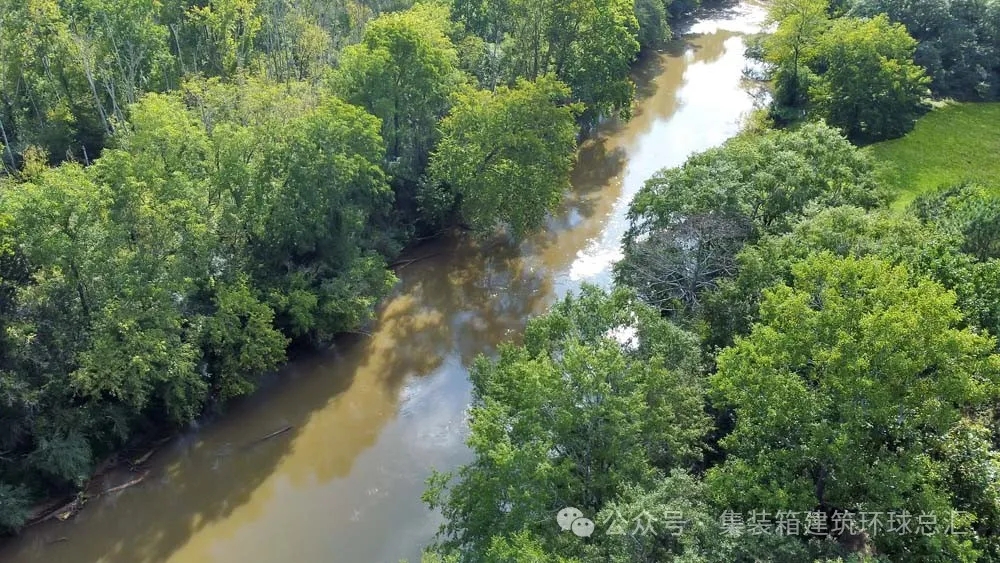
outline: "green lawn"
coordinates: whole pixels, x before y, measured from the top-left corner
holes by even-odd
[[[868,148],[879,162],[885,166],[888,181],[898,189],[897,207],[903,207],[923,192],[969,180],[1000,189],[1000,103],[982,103],[978,104],[949,104],[934,110],[917,122],[914,130],[905,137],[873,145]]]

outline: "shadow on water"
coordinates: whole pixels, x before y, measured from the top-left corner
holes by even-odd
[[[31,531],[33,538],[20,555],[40,561],[99,561],[111,563],[133,563],[163,561],[209,523],[229,518],[236,509],[247,503],[288,453],[312,414],[321,409],[334,397],[345,393],[353,384],[357,359],[371,352],[372,345],[363,338],[350,337],[340,342],[344,355],[333,349],[319,358],[292,364],[283,369],[285,380],[267,392],[237,404],[205,430],[181,436],[155,456],[151,472],[141,485],[111,496],[92,501],[78,516],[64,524],[53,522]],[[378,431],[355,433],[350,441],[341,442],[335,455],[313,467],[323,469],[322,480],[348,474],[355,455],[375,443]],[[382,383],[390,388],[399,388],[404,370],[387,370]],[[254,438],[263,436],[290,424],[293,430],[253,445]],[[367,412],[368,417],[386,416],[390,413]],[[435,358],[430,351],[424,358]],[[410,347],[420,345],[409,340]],[[157,464],[167,458],[169,463]],[[62,552],[72,552],[72,558]]]
[[[668,57],[678,57],[683,55],[688,45],[687,40],[682,37],[674,37],[658,49],[643,51],[637,64],[633,67],[632,80],[636,86],[635,99],[639,103],[653,96],[659,89],[657,78],[664,73],[666,62],[664,55]]]
[[[691,33],[692,28],[702,21],[711,20],[733,20],[741,17],[744,13],[746,6],[764,5],[768,0],[703,0],[700,7],[695,13],[683,16],[672,24],[673,31],[675,36],[686,35]]]
[[[625,152],[619,147],[609,148],[607,139],[599,137],[587,141],[582,144],[578,152],[578,162],[582,163],[574,168],[571,177],[573,190],[565,199],[561,208],[549,218],[548,230],[559,232],[576,227],[582,220],[593,216],[602,197],[602,190],[619,177],[624,169],[626,158]]]
[[[439,367],[445,357],[454,352],[462,365],[469,365],[478,354],[490,352],[505,336],[523,329],[526,319],[541,306],[541,300],[548,290],[546,278],[543,272],[532,272],[524,270],[518,246],[505,238],[479,242],[469,239],[449,239],[433,243],[421,251],[439,253],[437,258],[423,263],[418,281],[403,286],[401,292],[420,303],[418,311],[395,311],[380,318],[380,326],[391,324],[391,331],[406,336],[388,350],[369,350],[368,354],[384,354],[393,368],[414,372],[409,367],[415,360],[421,367],[412,375],[424,375]],[[435,325],[430,327],[419,319],[432,318]]]
[[[310,413],[322,407],[329,397],[348,389],[352,382],[349,375],[322,381],[307,367],[293,364],[286,369],[288,380],[270,393],[280,398],[284,387],[304,384],[316,388],[315,393],[303,393],[295,409],[283,409],[277,404],[264,407],[254,399],[235,405],[226,416],[213,424],[210,429],[181,436],[154,457],[151,471],[142,484],[117,494],[92,501],[71,521],[64,523],[50,522],[30,531],[32,541],[17,552],[6,554],[4,558],[20,555],[24,560],[67,561],[71,559],[115,563],[162,561],[207,523],[229,517],[235,508],[243,505],[273,471],[279,459],[285,455]],[[253,436],[263,436],[286,425],[294,426],[290,432],[252,446],[248,445]],[[234,420],[241,420],[240,432],[230,428]],[[157,464],[162,459],[171,459],[169,464]],[[91,537],[91,531],[99,531],[100,537]]]
[[[731,31],[721,31],[714,34],[719,40],[699,45],[695,44],[689,44],[688,49],[693,52],[697,61],[706,64],[711,64],[719,61],[726,52],[725,40],[741,35]]]
[[[267,482],[277,474],[293,487],[308,487],[347,476],[359,455],[374,444],[386,423],[397,415],[394,402],[407,378],[424,376],[440,369],[451,353],[458,356],[457,366],[467,365],[479,354],[492,352],[496,343],[522,331],[527,319],[546,305],[540,301],[552,291],[544,274],[522,271],[517,246],[497,241],[486,252],[469,240],[445,239],[414,250],[415,256],[432,256],[400,271],[402,280],[393,296],[381,307],[376,327],[370,336],[359,335],[342,338],[334,348],[314,358],[293,362],[282,370],[281,380],[261,393],[235,403],[227,413],[201,430],[179,437],[153,457],[150,473],[142,484],[118,494],[94,500],[68,523],[51,522],[30,530],[30,541],[22,542],[18,551],[0,552],[0,559],[51,561],[98,561],[110,563],[141,563],[166,560],[205,527],[231,518],[240,509],[240,520],[254,519],[250,512],[263,511],[274,486]],[[292,430],[255,444],[256,439],[291,424]],[[305,448],[309,456],[289,455]]]

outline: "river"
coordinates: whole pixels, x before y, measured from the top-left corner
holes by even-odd
[[[541,233],[516,246],[496,244],[481,247],[467,240],[442,240],[415,250],[416,261],[399,269],[400,285],[381,307],[370,334],[341,340],[333,350],[290,364],[273,385],[238,403],[224,416],[171,442],[150,460],[150,472],[141,484],[92,501],[68,522],[52,521],[32,528],[0,549],[0,562],[129,563],[397,562],[404,557],[415,563],[441,521],[419,501],[431,468],[449,471],[467,460],[465,412],[471,396],[466,368],[479,353],[491,353],[499,342],[517,337],[529,318],[544,312],[554,300],[586,282],[609,286],[611,266],[618,257],[628,205],[645,180],[661,168],[679,165],[692,153],[719,145],[738,131],[754,100],[742,83],[744,35],[758,30],[764,13],[759,5],[746,3],[706,16],[662,53],[646,56],[636,68],[637,107],[630,122],[608,122],[580,148],[572,191]],[[291,431],[248,447],[254,440],[290,424]]]

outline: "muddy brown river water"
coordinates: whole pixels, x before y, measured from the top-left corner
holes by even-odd
[[[399,288],[383,305],[369,335],[341,340],[333,350],[288,365],[276,383],[234,406],[225,416],[173,441],[153,457],[149,474],[141,484],[92,501],[73,519],[36,526],[0,549],[0,561],[68,563],[226,563],[397,562],[404,557],[415,563],[441,521],[419,501],[431,468],[449,470],[467,461],[465,412],[471,396],[466,368],[479,353],[490,353],[500,341],[518,337],[528,318],[543,312],[556,299],[586,282],[609,286],[611,266],[618,257],[628,204],[644,181],[660,168],[679,165],[691,154],[720,144],[736,133],[754,103],[741,80],[745,65],[743,36],[758,29],[764,13],[758,4],[744,3],[694,22],[687,34],[662,53],[647,56],[636,68],[637,108],[629,123],[608,122],[580,150],[572,192],[541,233],[515,247],[496,243],[483,248],[465,240],[445,240],[414,250],[414,257],[431,256],[401,268]],[[254,439],[289,425],[294,428],[281,435],[246,448]]]

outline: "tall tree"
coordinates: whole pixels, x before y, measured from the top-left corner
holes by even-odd
[[[436,126],[438,120],[446,114],[449,106],[449,97],[463,81],[455,49],[445,32],[448,26],[448,10],[440,5],[425,4],[404,12],[386,14],[372,21],[365,30],[361,43],[345,49],[334,82],[335,90],[349,102],[359,105],[381,119],[386,158],[390,173],[397,181],[397,203],[407,219],[412,220],[415,209],[415,186],[428,162],[429,155],[437,139]]]
[[[569,175],[575,159],[576,131],[574,119],[579,107],[569,103],[570,89],[551,77],[541,77],[534,82],[520,81],[513,90],[502,86],[494,92],[470,89],[457,95],[451,112],[441,123],[442,139],[431,158],[430,177],[441,184],[446,193],[436,195],[439,201],[427,204],[440,206],[455,197],[462,216],[478,230],[486,231],[500,224],[508,224],[516,235],[522,235],[540,224],[546,212],[556,204],[569,186]]]
[[[635,0],[634,9],[638,26],[638,34],[637,38],[642,49],[652,49],[658,47],[671,38],[671,32],[668,20],[667,5],[661,0]]]
[[[254,201],[267,201],[257,230],[252,233],[252,245],[256,261],[255,274],[261,285],[273,289],[272,300],[284,327],[296,337],[309,334],[323,341],[341,331],[353,330],[369,317],[377,300],[388,292],[395,280],[376,248],[381,236],[373,218],[386,213],[392,202],[392,194],[381,166],[384,152],[375,117],[336,98],[329,98],[298,119],[290,121],[266,161]]]
[[[128,440],[136,428],[185,424],[211,404],[250,392],[258,377],[283,361],[289,337],[321,339],[364,323],[395,280],[379,251],[385,236],[374,219],[388,214],[392,195],[383,170],[383,147],[377,117],[302,84],[277,85],[257,79],[225,84],[215,80],[192,82],[183,94],[147,94],[129,109],[129,122],[116,128],[113,144],[88,168],[72,162],[48,169],[32,151],[17,179],[0,179],[0,450],[0,521],[4,527],[19,527],[34,494],[84,483],[96,459]]]
[[[851,14],[870,17],[885,13],[892,21],[902,23],[918,43],[914,57],[916,63],[923,67],[932,79],[930,87],[936,96],[971,100],[994,99],[1000,94],[1000,50],[1000,4],[994,1],[970,0],[926,0],[922,2],[912,2],[904,0],[853,0]]]
[[[586,105],[587,115],[591,119],[618,114],[629,116],[635,87],[629,76],[631,65],[639,51],[638,24],[632,3],[628,0],[574,0],[557,4],[549,33],[555,39],[550,41],[555,75],[570,86],[575,97]]]
[[[550,72],[570,86],[575,99],[586,104],[584,116],[588,121],[614,114],[627,115],[631,107],[634,88],[629,76],[630,66],[639,51],[639,23],[636,17],[636,8],[630,0],[459,0],[455,6],[455,17],[485,40],[487,60],[479,77],[482,83],[492,88],[504,83],[511,85],[519,78],[533,80]],[[644,9],[644,19],[656,26],[657,13]],[[648,34],[659,34],[664,30],[647,27]]]
[[[77,60],[83,71],[98,108],[105,120],[112,117],[121,122],[125,122],[127,106],[137,102],[144,92],[159,91],[178,85],[177,71],[169,49],[169,29],[163,22],[162,4],[130,0],[119,2],[106,2],[99,0],[87,0],[71,6],[68,16]]]
[[[759,307],[764,290],[777,283],[792,283],[792,266],[814,253],[829,252],[839,257],[875,256],[895,264],[908,264],[916,271],[929,274],[932,264],[934,270],[958,271],[967,267],[962,260],[954,258],[955,240],[921,224],[913,216],[891,213],[883,209],[867,210],[852,205],[827,208],[818,208],[800,221],[787,233],[767,236],[744,248],[736,257],[737,274],[719,282],[718,287],[705,296],[703,316],[709,327],[706,346],[722,348],[731,345],[736,336],[746,336],[753,325],[759,321]]]
[[[471,560],[497,546],[497,541],[512,541],[525,532],[547,550],[568,556],[581,555],[584,544],[559,532],[554,515],[567,505],[593,515],[631,486],[653,487],[661,470],[690,467],[701,458],[700,441],[709,424],[703,409],[695,339],[662,319],[623,290],[608,294],[587,286],[579,297],[570,297],[557,305],[548,315],[530,322],[523,346],[504,346],[496,363],[481,357],[471,373],[474,387],[470,443],[477,458],[457,472],[456,481],[448,486],[448,476],[436,475],[426,496],[432,506],[440,506],[447,518],[439,550]]]
[[[778,0],[769,7],[767,21],[769,25],[776,25],[775,31],[764,39],[764,60],[775,67],[775,102],[779,108],[799,110],[807,104],[811,72],[806,65],[811,56],[816,40],[830,25],[828,13],[829,0]]]
[[[911,207],[917,216],[961,237],[962,241],[961,250],[973,256],[980,261],[1000,258],[1000,197],[992,189],[972,184],[965,184],[940,190],[918,198]]]
[[[997,398],[1000,367],[991,339],[961,326],[962,314],[955,309],[955,296],[939,285],[875,258],[839,258],[820,253],[793,267],[793,284],[780,284],[764,292],[760,322],[751,333],[718,355],[718,372],[710,379],[716,406],[732,411],[734,430],[720,442],[727,452],[725,463],[709,472],[709,482],[722,504],[734,509],[820,511],[832,520],[834,513],[888,512],[933,513],[947,520],[953,510],[969,511],[949,487],[948,435],[967,421],[976,424]],[[869,534],[868,540],[889,556],[973,560],[977,554],[973,545],[939,529],[934,535]],[[970,522],[960,517],[956,524],[968,528]]]
[[[23,151],[31,144],[45,148],[53,163],[72,157],[82,161],[97,157],[109,127],[100,110],[101,93],[92,91],[87,82],[83,68],[76,62],[83,58],[88,61],[92,55],[82,52],[73,39],[66,16],[59,3],[54,0],[31,0],[24,2],[5,0],[0,6],[2,29],[0,41],[0,120],[4,125],[0,133],[5,140],[1,141],[16,153]]]
[[[715,285],[717,280],[736,272],[735,256],[744,244],[766,234],[787,232],[809,207],[848,204],[871,208],[885,201],[885,195],[875,181],[873,161],[834,130],[821,124],[808,124],[795,131],[774,131],[759,135],[747,135],[730,140],[724,146],[693,156],[681,167],[658,172],[638,193],[629,210],[630,227],[622,241],[626,256],[616,267],[617,280],[636,288],[643,298],[669,312],[691,312],[699,307],[701,294]]]
[[[195,42],[193,59],[195,71],[211,76],[231,76],[238,70],[246,68],[254,53],[254,40],[263,25],[263,18],[257,12],[257,0],[210,0],[203,5],[193,4],[186,10],[184,26],[192,33]]]
[[[875,141],[900,136],[912,129],[916,118],[922,113],[930,79],[912,60],[917,43],[901,24],[892,24],[883,14],[869,20],[839,18],[818,40],[813,58],[810,63],[820,77],[811,89],[810,96],[820,115],[831,125],[841,128],[853,141]]]

